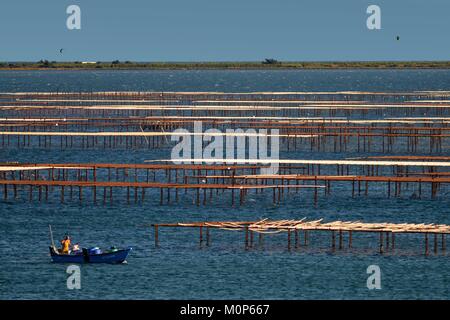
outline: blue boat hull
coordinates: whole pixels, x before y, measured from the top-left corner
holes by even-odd
[[[103,263],[116,264],[125,262],[128,255],[132,248],[123,249],[112,252],[108,252],[97,254],[92,254],[85,250],[79,254],[60,254],[56,252],[51,246],[50,249],[50,253],[53,263],[74,263],[78,264],[87,263]]]

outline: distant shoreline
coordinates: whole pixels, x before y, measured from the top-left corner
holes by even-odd
[[[128,61],[96,62],[60,62],[43,60],[38,62],[0,62],[0,70],[107,70],[214,70],[216,69],[227,70],[288,70],[286,69],[297,70],[332,69],[340,70],[345,69],[450,69],[450,61],[379,61],[321,62],[279,62],[275,60],[269,59],[263,62],[132,62]]]

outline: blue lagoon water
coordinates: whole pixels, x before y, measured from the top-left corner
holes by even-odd
[[[285,233],[264,238],[264,246],[245,250],[243,233],[212,230],[210,247],[199,246],[197,230],[160,230],[160,248],[154,248],[152,223],[213,220],[298,219],[305,217],[309,219],[408,222],[450,223],[450,196],[444,190],[437,199],[410,199],[411,190],[406,190],[401,198],[387,198],[385,193],[374,186],[369,195],[352,198],[348,187],[336,185],[329,196],[321,195],[316,207],[310,191],[292,192],[278,205],[273,204],[271,193],[259,194],[249,193],[244,205],[232,207],[230,194],[215,195],[207,206],[193,204],[194,194],[180,195],[180,202],[160,205],[158,192],[143,203],[127,204],[125,194],[116,196],[113,204],[71,201],[61,204],[57,192],[46,202],[28,201],[28,197],[0,201],[0,299],[240,299],[445,299],[449,297],[450,275],[448,254],[423,256],[423,238],[413,235],[397,236],[396,241],[397,253],[378,254],[377,235],[353,235],[353,249],[331,252],[329,234],[310,233],[310,247],[287,251]],[[450,90],[450,70],[418,70],[273,71],[214,71],[38,71],[0,72],[0,92],[47,91],[213,91],[234,92],[261,91],[329,91],[350,90],[375,91]],[[58,240],[67,232],[84,246],[133,246],[134,250],[125,265],[82,265],[81,290],[68,290],[66,286],[66,265],[50,264],[48,224],[52,225]],[[44,163],[94,162],[141,163],[145,160],[169,158],[171,149],[95,150],[25,148],[21,149],[1,149],[0,162],[12,161]],[[360,153],[318,153],[283,151],[280,158],[335,159],[367,155]],[[367,266],[377,264],[382,270],[382,290],[367,290]]]

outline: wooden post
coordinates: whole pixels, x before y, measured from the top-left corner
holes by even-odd
[[[349,231],[349,238],[348,247],[351,248],[352,248],[352,231]]]
[[[199,228],[199,239],[200,245],[202,244],[203,240],[203,228],[201,225]]]
[[[291,232],[289,228],[287,232],[288,250],[292,249],[291,248]]]
[[[138,187],[135,187],[134,190],[134,203],[137,203],[138,199]]]
[[[339,249],[341,250],[343,247],[343,239],[342,230],[339,230]]]
[[[391,184],[389,180],[388,182],[388,198],[392,197],[391,196]]]
[[[32,201],[33,199],[33,187],[31,184],[29,187],[29,201]]]
[[[355,180],[352,180],[352,198],[354,198],[355,194]]]
[[[155,247],[158,247],[159,243],[158,236],[158,225],[154,225],[155,239]]]
[[[438,248],[438,244],[437,233],[434,233],[434,254],[437,254]]]
[[[248,246],[248,241],[249,243],[248,235],[249,229],[247,225],[245,228],[245,247],[247,250]]]
[[[332,230],[332,250],[334,251],[336,246],[335,237],[335,232],[336,231]]]
[[[383,232],[379,232],[379,251],[381,255],[383,252]]]
[[[170,188],[167,188],[167,203],[169,204],[171,199],[171,195]],[[170,173],[170,170],[169,171]]]
[[[391,247],[393,251],[395,248],[395,233],[393,232],[391,234],[392,240]]]
[[[386,232],[386,251],[389,251],[390,243],[389,244],[390,237],[390,233],[388,232]]]

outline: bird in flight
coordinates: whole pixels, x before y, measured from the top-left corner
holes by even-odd
[[[400,37],[398,36],[396,37],[397,41],[400,40]]]
[[[62,54],[64,49],[62,47],[59,51],[61,55]]]

